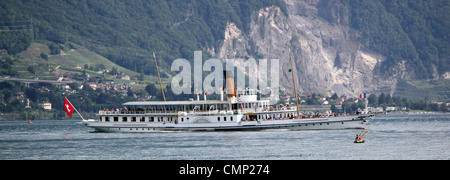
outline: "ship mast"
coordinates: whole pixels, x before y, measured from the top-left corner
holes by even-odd
[[[156,58],[155,55],[154,51],[153,53],[154,59],[156,67],[157,72],[160,85],[160,86],[164,100],[165,103],[166,101],[166,100],[163,87],[162,85],[159,71]]]
[[[289,47],[290,63],[291,67],[290,72],[291,70],[293,80],[294,88],[294,92],[296,101],[297,111],[297,117],[299,117],[300,116],[299,107],[297,93],[296,89],[295,78],[293,69],[292,56],[290,49]]]

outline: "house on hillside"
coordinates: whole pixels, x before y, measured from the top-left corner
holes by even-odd
[[[38,106],[46,110],[52,110],[52,104],[49,102],[41,102],[43,103],[38,103]]]
[[[87,84],[94,90],[96,90],[98,87],[97,83],[91,82]]]
[[[115,78],[118,79],[126,80],[130,80],[130,76],[128,75],[116,75]],[[114,76],[113,77],[114,79]]]

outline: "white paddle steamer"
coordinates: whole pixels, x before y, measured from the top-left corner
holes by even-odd
[[[123,104],[124,108],[112,110],[101,110],[99,111],[97,120],[83,120],[82,123],[98,132],[142,132],[165,131],[214,131],[247,130],[251,131],[258,130],[283,129],[290,130],[318,130],[341,129],[364,129],[366,124],[374,115],[338,116],[329,114],[325,115],[302,115],[298,109],[298,99],[296,95],[297,107],[281,106],[271,106],[268,100],[257,100],[257,91],[248,89],[235,91],[233,74],[226,71],[225,76],[227,99],[224,101],[224,89],[222,89],[220,96],[220,100],[206,100],[206,92],[204,95],[204,100],[200,101],[200,94],[197,95],[197,101],[164,101],[151,101],[129,102]],[[295,80],[293,78],[294,86],[294,92],[297,92],[295,86]],[[292,67],[292,56],[291,58],[291,69]],[[293,70],[291,75],[294,77]],[[157,68],[156,58],[155,63]]]
[[[296,107],[281,106],[273,106],[269,105],[269,100],[257,100],[257,94],[255,90],[238,91],[237,97],[234,96],[225,100],[200,100],[199,96],[196,101],[151,101],[129,102],[123,104],[124,108],[112,110],[100,110],[98,114],[99,119],[83,121],[84,124],[98,132],[141,132],[164,131],[217,131],[240,130],[262,130],[275,129],[298,130],[318,130],[341,129],[363,129],[368,121],[373,115],[338,116],[329,114],[327,115],[303,115],[297,116],[297,111]]]

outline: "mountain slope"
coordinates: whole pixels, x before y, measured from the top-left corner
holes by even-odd
[[[402,21],[385,10],[381,1],[358,1],[351,5],[352,1],[323,0],[319,1],[306,1],[286,0],[288,16],[277,13],[281,11],[275,7],[264,8],[257,12],[250,25],[251,29],[247,35],[231,23],[227,28],[226,32],[234,32],[225,42],[218,55],[220,59],[249,57],[273,59],[280,59],[281,81],[287,91],[292,91],[291,74],[286,71],[290,68],[288,49],[292,50],[296,66],[296,76],[299,92],[308,94],[317,93],[328,95],[336,92],[340,95],[354,97],[365,90],[371,93],[394,93],[398,85],[403,85],[400,81],[417,79],[444,78],[449,71],[447,66],[440,67],[440,71],[435,68],[443,64],[447,64],[446,52],[432,54],[440,59],[434,63],[432,59],[419,59],[419,52],[426,52],[425,50],[416,48],[423,45],[413,41],[408,37],[412,34],[402,28],[416,27],[412,25],[400,25]],[[440,43],[440,37],[437,33],[434,38],[437,45],[446,47],[445,42]],[[360,12],[368,13],[363,16],[356,18]],[[381,7],[384,12],[374,12]],[[444,20],[440,19],[429,22],[438,22]],[[370,6],[372,2],[378,6],[375,7]],[[416,33],[425,33],[427,32],[408,31]],[[409,15],[401,15],[406,19]],[[403,8],[406,12],[410,10]]]
[[[164,60],[159,64],[163,68],[168,68],[173,60],[179,58],[192,59],[194,50],[216,49],[223,39],[227,21],[233,21],[241,28],[245,30],[250,19],[252,12],[266,6],[275,5],[283,6],[283,1],[277,0],[249,1],[192,1],[177,0],[169,1],[152,1],[142,0],[128,1],[124,0],[112,1],[61,0],[43,1],[30,1],[21,0],[2,2],[0,9],[1,25],[2,29],[12,28],[22,21],[29,23],[21,29],[25,34],[30,33],[27,37],[37,40],[42,39],[60,43],[74,42],[88,48],[120,65],[129,68],[142,67],[136,71],[154,75],[152,59],[152,52],[155,52],[159,59]],[[11,33],[2,31],[0,34]]]
[[[447,1],[392,0],[358,1],[348,0],[279,0],[247,1],[231,0],[203,1],[199,0],[191,1],[178,0],[166,1],[127,0],[105,1],[71,0],[33,1],[19,0],[15,1],[7,0],[0,3],[0,49],[5,49],[13,55],[27,48],[31,42],[44,40],[65,44],[73,42],[89,49],[126,68],[150,75],[155,75],[152,52],[156,53],[161,69],[169,73],[171,62],[178,58],[193,59],[193,50],[202,50],[205,57],[232,58],[255,58],[280,59],[280,79],[285,88],[290,91],[290,74],[286,73],[289,47],[293,52],[296,65],[295,71],[300,88],[299,92],[308,94],[315,93],[330,95],[335,92],[341,95],[354,96],[362,91],[394,93],[398,83],[405,80],[446,78],[450,76],[450,43],[448,39],[450,22],[450,8]],[[236,33],[228,37],[229,32]]]
[[[122,67],[99,55],[94,52],[90,51],[84,47],[71,43],[72,49],[68,47],[64,48],[64,52],[56,55],[50,55],[50,50],[47,44],[37,43],[31,43],[31,45],[24,51],[17,54],[18,59],[11,58],[8,56],[4,56],[4,58],[14,59],[13,65],[8,68],[15,73],[11,74],[4,73],[7,75],[17,78],[21,78],[32,79],[37,77],[42,80],[56,80],[66,72],[81,74],[85,72],[91,76],[91,77],[102,76],[107,79],[112,80],[114,78],[109,74],[103,73],[99,75],[97,71],[117,69],[116,71],[132,77],[138,77],[140,74]],[[46,54],[46,59],[42,57],[42,54]],[[152,76],[148,81],[149,80],[155,80]],[[87,64],[88,69],[85,68]],[[4,69],[5,72],[8,69]]]
[[[358,35],[357,39],[365,46],[386,56],[387,60],[382,65],[382,70],[387,75],[392,75],[392,66],[406,59],[412,77],[406,77],[409,79],[426,79],[437,78],[450,70],[450,40],[448,35],[450,34],[450,4],[446,1],[442,1],[438,0],[434,1],[406,0],[354,1],[349,0],[342,2],[348,9],[350,27],[358,31]]]

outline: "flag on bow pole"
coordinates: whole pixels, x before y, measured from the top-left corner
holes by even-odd
[[[67,114],[69,118],[70,118],[73,112],[76,111],[79,116],[84,120],[84,119],[81,115],[75,108],[67,98],[68,97],[65,97],[64,104],[64,110]]]
[[[65,96],[64,105],[64,112],[65,110],[67,114],[69,118],[70,118],[74,110],[74,108],[71,103],[70,103],[66,97]]]

